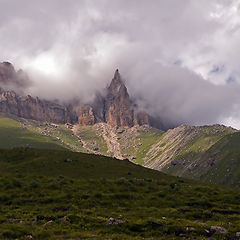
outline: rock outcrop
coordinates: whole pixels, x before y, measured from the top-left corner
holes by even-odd
[[[17,95],[14,91],[3,91],[0,94],[0,112],[17,115],[17,116],[25,118],[37,120],[41,121],[45,121],[57,123],[64,123],[72,121],[72,114],[67,108],[49,101],[40,100],[38,97],[34,98],[29,95],[25,97],[21,97]]]
[[[93,112],[93,108],[90,106],[87,105],[79,108],[78,108],[77,112],[78,118],[78,123],[81,125],[94,125],[95,123],[95,117]]]
[[[117,69],[110,85],[107,89],[107,93],[105,107],[105,113],[106,123],[112,126],[133,126],[134,122],[134,113],[133,106],[128,93],[127,89],[122,80],[118,70]]]
[[[74,108],[70,106],[62,106],[51,101],[41,100],[38,97],[34,98],[29,95],[22,97],[30,81],[29,80],[27,74],[22,71],[23,70],[16,71],[11,63],[7,62],[0,63],[0,112],[12,114],[25,118],[33,119],[41,121],[47,121],[57,123],[64,123],[68,122],[75,123],[77,122],[81,125],[93,125],[96,123],[103,122],[108,124],[113,127],[118,126],[124,126],[131,127],[135,125],[142,125],[146,124],[150,125],[150,117],[145,113],[136,111],[137,108],[129,96],[128,91],[124,83],[118,70],[116,70],[113,78],[109,86],[105,90],[104,94],[97,93],[92,104],[82,106],[79,104]]]
[[[16,92],[20,94],[24,92],[23,91],[30,83],[29,79],[26,73],[22,70],[15,71],[14,67],[11,63],[7,62],[2,62],[4,63],[0,63],[0,85],[3,89],[8,90],[13,90],[18,91]]]
[[[131,127],[135,125],[139,125],[150,124],[149,116],[145,112],[136,112],[136,107],[130,98],[126,87],[122,79],[118,70],[117,69],[112,80],[110,84],[106,90],[105,95],[97,94],[93,103],[87,107],[80,108],[78,116],[79,120],[78,119],[79,124],[84,125],[92,125],[92,123],[100,122],[104,122],[112,126],[126,126]]]
[[[151,122],[150,118],[148,114],[144,112],[138,112],[134,114],[134,125],[152,125]]]

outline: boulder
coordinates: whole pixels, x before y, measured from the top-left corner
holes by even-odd
[[[108,224],[109,225],[117,225],[125,223],[126,222],[120,219],[116,219],[111,217],[110,219],[109,217]]]
[[[226,234],[228,232],[225,228],[218,226],[211,226],[210,230],[211,232],[215,232],[223,234]]]

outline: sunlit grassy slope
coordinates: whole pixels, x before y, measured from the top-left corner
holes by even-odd
[[[203,166],[209,165],[209,162],[214,161],[211,167],[206,169],[206,171],[200,171],[200,169],[194,169],[196,175],[202,180],[215,183],[232,185],[236,186],[240,186],[240,132],[235,132],[237,133],[230,134],[226,136],[219,141],[213,146],[201,157],[199,161],[199,165]]]
[[[72,131],[64,125],[59,125],[43,122],[20,118],[12,115],[0,115],[0,148],[14,148],[19,147],[26,146],[34,148],[49,149],[68,149],[74,151],[87,152],[82,146],[77,137],[73,135]]]
[[[160,130],[143,126],[130,128],[110,128],[106,126],[95,125],[93,126],[78,126],[77,131],[73,130],[66,125],[59,125],[14,117],[0,115],[0,148],[14,148],[23,146],[27,146],[32,148],[69,150],[77,152],[94,153],[109,156],[114,156],[114,151],[118,151],[118,156],[125,159],[126,158],[133,162],[150,168],[159,170],[172,175],[195,179],[211,183],[215,183],[238,186],[240,185],[240,140],[240,132],[234,129],[219,125],[197,127],[183,126],[164,132]]]
[[[11,118],[3,116],[0,116],[0,148],[12,148],[22,146],[30,146],[38,148],[62,149],[64,149],[64,147],[60,144],[53,138],[49,136],[45,136],[39,133],[33,129],[30,129],[22,125],[17,121]]]

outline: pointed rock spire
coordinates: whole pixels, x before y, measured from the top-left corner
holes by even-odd
[[[118,69],[116,69],[114,75],[114,79],[120,79],[120,74]]]
[[[111,82],[109,87],[108,88],[108,94],[113,95],[114,95],[114,96],[118,94],[119,90],[123,88],[126,88],[124,83],[123,82],[120,74],[118,69],[117,68],[114,74],[114,76]]]

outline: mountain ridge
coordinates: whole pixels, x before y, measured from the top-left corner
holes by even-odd
[[[78,122],[79,125],[92,125],[99,122],[105,122],[112,126],[126,126],[131,127],[135,125],[142,125],[146,124],[151,125],[150,120],[150,116],[146,113],[137,111],[137,105],[133,102],[128,93],[128,91],[121,77],[118,69],[115,71],[114,76],[110,84],[106,89],[106,96],[101,95],[100,93],[96,93],[95,98],[92,104],[62,105],[52,101],[41,100],[38,97],[34,98],[29,95],[22,97],[16,92],[14,90],[19,88],[22,90],[29,80],[26,74],[20,69],[17,73],[12,64],[7,62],[0,63],[0,112],[14,114],[21,117],[43,121],[47,121],[57,123],[74,123]]]
[[[5,125],[0,127],[0,131],[4,133],[1,147],[13,148],[19,145],[19,141],[15,141],[14,136],[18,140],[27,137],[23,142],[32,147],[49,148],[47,144],[38,144],[44,139],[50,143],[50,147],[67,149],[73,151],[91,153],[113,157],[120,159],[127,159],[135,163],[173,175],[196,179],[215,183],[236,185],[240,184],[238,165],[238,156],[240,145],[238,139],[240,132],[232,128],[220,125],[204,126],[199,127],[182,125],[166,132],[154,128],[149,115],[143,112],[138,112],[136,104],[130,97],[118,69],[117,69],[110,84],[106,88],[105,94],[96,93],[96,97],[91,104],[70,106],[63,106],[56,103],[29,96],[23,97],[10,90],[0,90],[0,113],[8,115],[3,121]],[[10,114],[14,114],[15,124],[7,126],[8,119],[14,118]],[[16,70],[7,63],[7,73]],[[7,80],[11,82],[11,78],[0,80],[0,85]],[[11,144],[6,144],[6,139],[10,140]],[[12,139],[8,132],[13,134]]]
[[[147,125],[128,127],[113,127],[105,123],[97,123],[93,125],[88,125],[82,126],[78,124],[56,124],[26,119],[13,116],[0,116],[0,148],[13,148],[25,146],[32,148],[58,149],[61,148],[76,152],[82,152],[113,157],[120,159],[127,159],[132,162],[137,164],[173,175],[213,183],[236,186],[240,186],[240,166],[239,162],[240,150],[240,131],[222,125],[202,126],[198,127],[188,126],[182,126],[165,132],[151,127]]]

